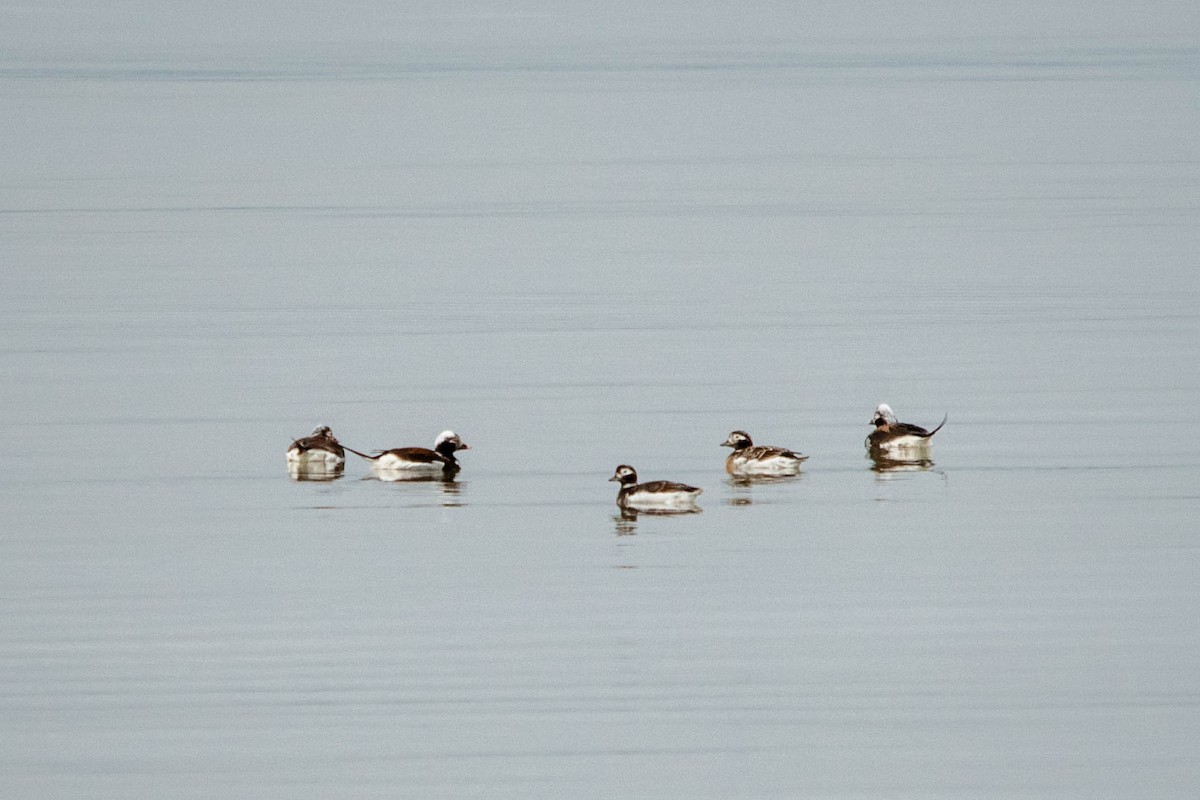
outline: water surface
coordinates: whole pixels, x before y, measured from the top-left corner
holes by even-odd
[[[1192,797],[1200,780],[1196,765],[1200,464],[1187,433],[1200,387],[1198,65],[1193,8],[1163,4],[1082,14],[1035,4],[1010,14],[895,7],[814,17],[787,6],[697,14],[665,4],[609,17],[589,9],[373,9],[262,11],[8,9],[0,71],[0,370],[0,405],[13,458],[0,479],[0,789],[15,797],[469,797]],[[291,481],[283,450],[320,423],[358,450],[429,443],[449,426],[471,444],[455,482],[381,482],[357,459],[334,481]],[[928,427],[950,413],[927,469],[876,472],[862,446],[878,402]],[[698,515],[621,517],[608,476],[625,461],[642,474],[703,486]],[[745,485],[723,475],[720,443],[733,428],[811,456],[798,478]]]

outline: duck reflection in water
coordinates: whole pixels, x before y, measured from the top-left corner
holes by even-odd
[[[297,461],[288,461],[288,467],[289,477],[295,481],[330,482],[343,477],[345,468],[344,462],[328,465],[320,463]]]
[[[461,507],[465,504],[461,500],[463,489],[466,484],[457,480],[454,473],[435,475],[426,474],[422,475],[400,470],[372,470],[371,474],[365,476],[360,480],[407,485],[413,485],[412,491],[417,491],[427,495],[428,491],[419,490],[416,485],[427,486],[431,489],[436,487],[438,503],[445,507]]]
[[[615,524],[615,532],[620,536],[636,535],[638,531],[638,522],[640,517],[675,517],[701,513],[702,509],[698,507],[671,510],[661,509],[642,509],[627,507],[622,507],[619,514],[612,516]]]
[[[871,470],[881,476],[893,473],[902,473],[928,471],[935,465],[932,459],[927,457],[901,458],[887,452],[871,451],[867,457],[872,462]]]
[[[754,502],[753,495],[755,487],[763,487],[775,484],[794,483],[804,479],[803,473],[783,475],[738,475],[732,476],[726,480],[731,489],[731,496],[726,499],[726,504],[732,506],[749,506]]]
[[[618,536],[628,536],[637,534],[637,529],[638,511],[630,509],[621,509],[619,514],[612,516],[615,523],[615,531]]]
[[[437,482],[440,492],[439,502],[443,507],[452,508],[459,508],[465,505],[461,498],[462,491],[465,484],[456,481],[453,476],[448,476]]]

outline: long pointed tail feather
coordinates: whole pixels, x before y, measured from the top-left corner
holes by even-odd
[[[930,431],[922,438],[930,438],[936,433],[945,425],[948,420],[948,412],[944,417],[942,421],[937,427]]]

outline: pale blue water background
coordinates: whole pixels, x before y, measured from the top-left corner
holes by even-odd
[[[8,6],[0,9],[0,411],[9,463],[0,476],[0,795],[7,797],[1037,797],[1195,797],[1200,729],[1200,458],[1192,435],[1200,384],[1200,20],[1192,3],[812,6],[564,5],[509,5]],[[457,485],[379,483],[355,460],[335,483],[291,482],[282,452],[319,423],[357,449],[427,443],[449,426],[471,444]],[[948,411],[929,472],[876,474],[861,449],[873,406],[886,400],[904,420],[932,426]],[[705,487],[699,515],[621,520],[607,479],[616,463]],[[799,480],[745,487],[724,479],[720,443],[733,427],[812,456]]]

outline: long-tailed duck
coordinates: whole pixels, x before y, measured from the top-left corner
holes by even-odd
[[[886,404],[879,404],[871,421],[875,428],[867,437],[866,442],[867,448],[873,452],[899,453],[906,454],[927,450],[932,436],[938,432],[948,419],[948,414],[934,430],[928,430],[913,424],[899,422],[890,406]]]
[[[636,510],[690,510],[695,508],[695,500],[703,490],[699,488],[680,483],[667,481],[656,481],[638,484],[636,471],[632,466],[622,464],[617,467],[614,474],[609,480],[619,482],[620,486],[617,497],[617,505],[622,508],[632,508]]]
[[[345,457],[344,448],[333,435],[330,426],[319,426],[309,436],[294,440],[287,450],[287,461],[289,465],[331,468],[344,463]]]
[[[800,466],[809,457],[785,448],[772,446],[754,445],[748,433],[735,429],[721,445],[733,448],[733,452],[728,455],[725,462],[725,469],[731,475],[748,475],[777,476],[794,475],[800,470]]]
[[[373,461],[375,469],[389,471],[402,471],[413,474],[435,474],[452,475],[460,469],[460,465],[455,456],[456,451],[470,449],[454,431],[445,430],[436,438],[433,449],[418,447],[406,447],[377,452],[369,455],[347,447],[346,449],[359,456]]]

